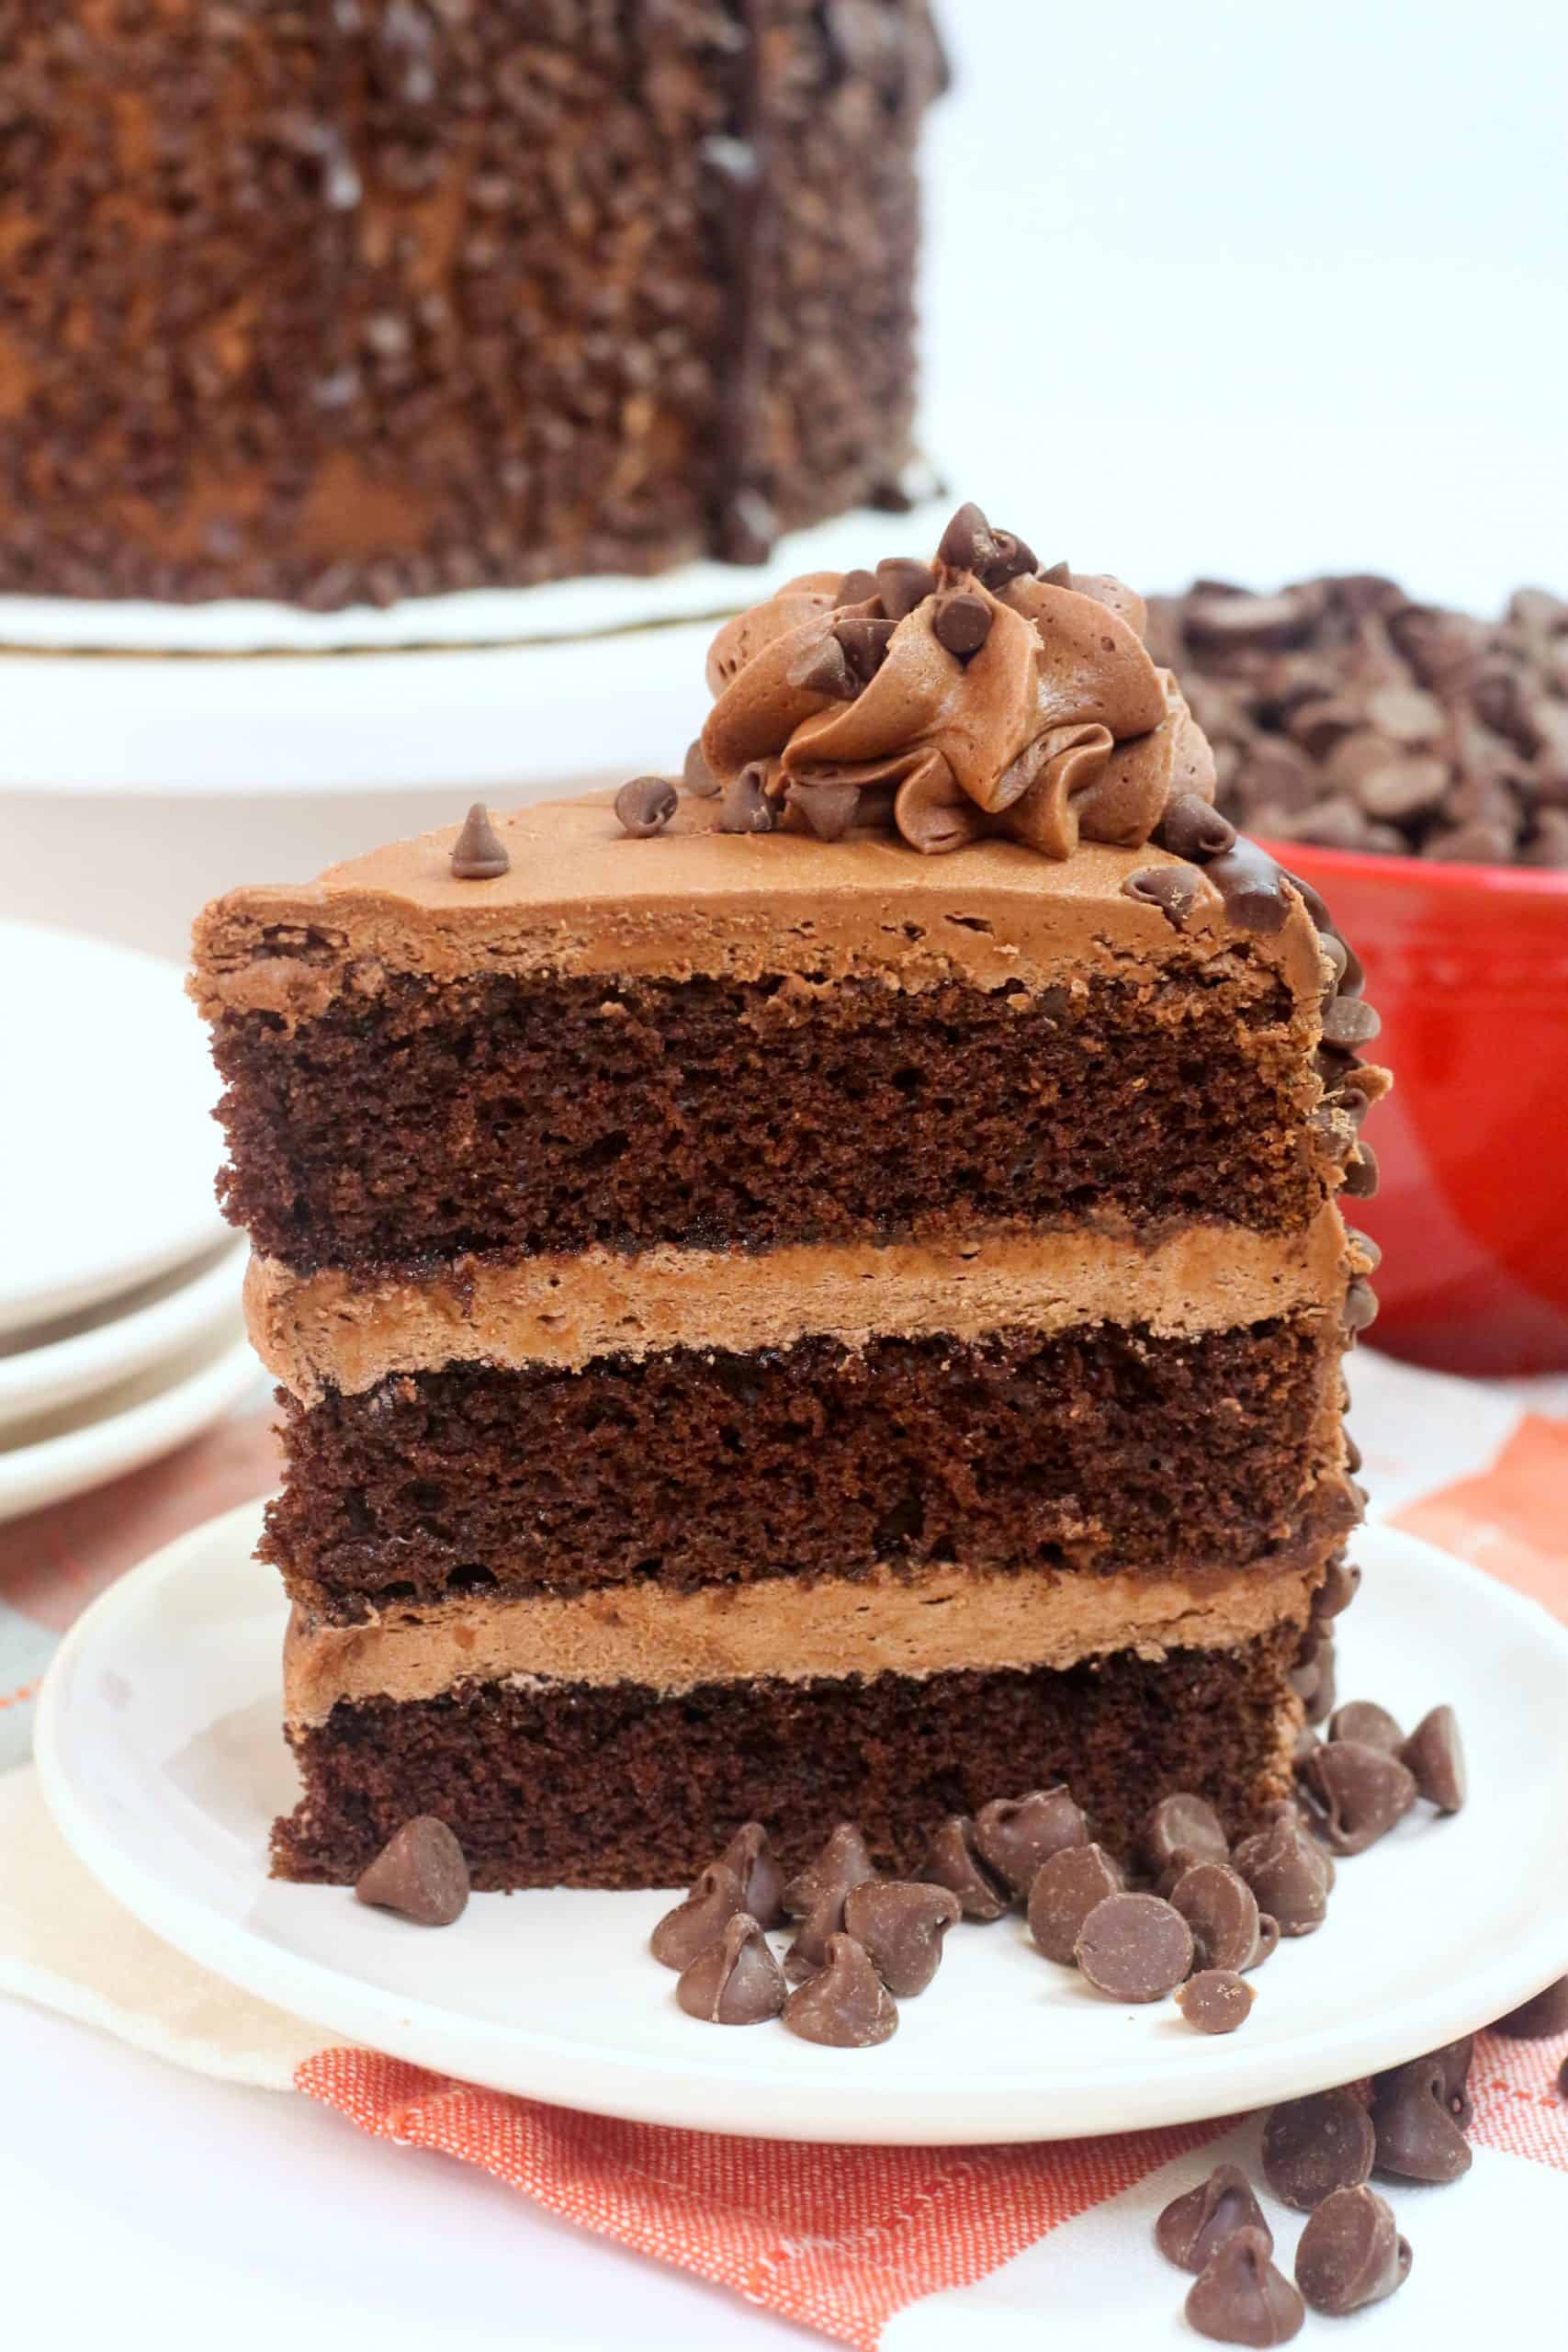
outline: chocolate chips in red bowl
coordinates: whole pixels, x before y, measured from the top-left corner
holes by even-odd
[[[1321,893],[1366,966],[1365,998],[1382,1015],[1382,1034],[1362,1049],[1393,1071],[1395,1085],[1376,1120],[1377,1197],[1361,1193],[1351,1213],[1383,1249],[1376,1345],[1443,1368],[1493,1374],[1568,1368],[1568,1253],[1562,1248],[1558,1193],[1568,1049],[1568,603],[1539,589],[1520,589],[1496,621],[1417,603],[1389,580],[1358,575],[1305,582],[1264,596],[1210,581],[1150,605],[1150,650],[1175,671],[1215,751],[1219,808]]]

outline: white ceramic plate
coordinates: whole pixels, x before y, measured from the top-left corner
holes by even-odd
[[[262,1376],[236,1310],[209,1337],[164,1363],[40,1423],[25,1424],[26,1443],[9,1443],[0,1450],[0,1523],[103,1484],[173,1451],[222,1416]]]
[[[1463,1814],[1443,1822],[1421,1807],[1372,1854],[1342,1867],[1325,1928],[1280,1949],[1258,1977],[1257,2007],[1237,2035],[1206,2040],[1185,2027],[1169,2003],[1129,2010],[1104,2000],[1032,1951],[1021,1920],[954,1931],[935,1984],[902,2007],[899,2031],[874,2052],[838,2052],[801,2042],[778,2027],[720,2030],[685,2018],[645,1942],[669,1895],[554,1891],[475,1898],[455,1928],[432,1932],[356,1905],[345,1891],[277,1884],[265,1877],[267,1826],[294,1796],[294,1775],[278,1727],[278,1656],[285,1612],[273,1575],[250,1563],[259,1509],[249,1505],[198,1530],[121,1580],[79,1621],[56,1655],[39,1704],[37,1758],[54,1817],[85,1864],[152,1930],[217,1973],[346,2039],[496,2087],[615,2116],[739,2133],[888,2144],[1048,2139],[1212,2117],[1330,2085],[1418,2053],[1503,2013],[1561,1972],[1568,1941],[1561,1825],[1568,1813],[1568,1635],[1533,1604],[1404,1537],[1368,1529],[1359,1546],[1367,1580],[1343,1642],[1345,1693],[1377,1697],[1410,1723],[1439,1699],[1460,1709],[1475,1792]]]
[[[154,1370],[231,1321],[240,1303],[247,1250],[238,1240],[217,1256],[177,1270],[113,1301],[60,1322],[0,1339],[0,1445],[18,1442],[27,1425],[135,1376]]]
[[[220,1091],[197,1014],[185,997],[178,967],[100,942],[9,922],[0,925],[0,1091],[8,1138],[0,1155],[0,1334],[51,1321],[150,1280],[201,1254],[226,1235],[212,1190],[221,1147],[211,1112]]]

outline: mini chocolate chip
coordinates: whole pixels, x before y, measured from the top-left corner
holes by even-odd
[[[1229,2163],[1215,2166],[1205,2180],[1171,2201],[1159,2214],[1154,2233],[1158,2249],[1177,2267],[1194,2274],[1201,2270],[1217,2249],[1239,2228],[1258,2231],[1272,2252],[1272,2235],[1249,2181],[1240,2168]]]
[[[1181,1855],[1195,1860],[1225,1861],[1229,1856],[1229,1841],[1217,1815],[1205,1800],[1189,1792],[1175,1792],[1158,1802],[1147,1815],[1140,1837],[1143,1854],[1156,1873],[1165,1870]]]
[[[835,609],[859,605],[875,600],[879,597],[879,582],[874,573],[863,568],[858,568],[843,574],[835,602]]]
[[[1314,1624],[1308,1629],[1310,1636],[1289,1677],[1292,1687],[1303,1702],[1307,1723],[1323,1722],[1333,1710],[1336,1696],[1334,1640],[1331,1633]]]
[[[1415,1778],[1404,1762],[1384,1749],[1341,1736],[1320,1747],[1310,1761],[1305,1775],[1308,1787],[1325,1812],[1325,1838],[1334,1852],[1348,1855],[1360,1853],[1389,1832],[1411,1807],[1416,1793]]]
[[[1176,930],[1183,930],[1200,894],[1201,877],[1195,867],[1181,865],[1139,868],[1124,877],[1121,893],[1136,901],[1156,907]]]
[[[1468,2087],[1469,2075],[1473,2053],[1474,2035],[1470,2035],[1426,2054],[1427,2061],[1439,2069],[1443,2079],[1445,2104],[1461,2130],[1467,2130],[1474,2113]]]
[[[1370,2121],[1374,2133],[1377,2169],[1401,2178],[1436,2184],[1450,2182],[1471,2168],[1472,2152],[1450,2106],[1446,2069],[1440,2060],[1425,2057],[1376,2077]]]
[[[1035,1874],[1028,1898],[1028,1923],[1034,1940],[1046,1958],[1065,1965],[1074,1964],[1076,1941],[1090,1911],[1106,1896],[1123,1891],[1125,1879],[1120,1866],[1100,1845],[1091,1843],[1061,1849],[1044,1861]]]
[[[1354,1199],[1368,1199],[1375,1196],[1379,1188],[1380,1173],[1379,1163],[1371,1146],[1364,1141],[1359,1141],[1355,1152],[1346,1166],[1342,1187],[1348,1196]]]
[[[1452,1707],[1440,1705],[1432,1709],[1398,1749],[1399,1758],[1414,1776],[1418,1795],[1446,1815],[1461,1810],[1467,1795],[1467,1773],[1459,1727]]]
[[[1001,1917],[1010,1906],[1006,1884],[987,1869],[976,1849],[974,1823],[966,1816],[954,1815],[945,1818],[933,1835],[920,1875],[926,1882],[948,1888],[958,1897],[964,1918],[976,1922],[991,1922]]]
[[[1386,1710],[1371,1702],[1349,1702],[1337,1709],[1328,1723],[1326,1736],[1329,1740],[1348,1740],[1396,1755],[1404,1740],[1404,1734],[1396,1720]]]
[[[1250,1968],[1258,1956],[1260,1932],[1259,1906],[1250,1887],[1237,1871],[1225,1863],[1199,1861],[1183,1871],[1172,1890],[1168,1900],[1186,1920],[1192,1934],[1196,1963],[1200,1968],[1237,1972]]]
[[[834,622],[833,632],[843,650],[852,675],[864,684],[873,679],[886,659],[895,627],[890,620],[852,616]]]
[[[1284,878],[1276,862],[1254,843],[1239,835],[1232,847],[1210,862],[1206,868],[1208,878],[1220,889],[1228,918],[1241,927],[1262,935],[1275,935],[1284,928],[1291,904]]]
[[[770,833],[774,828],[774,811],[763,790],[761,774],[755,764],[749,764],[725,786],[714,829],[721,833]]]
[[[1359,1589],[1361,1574],[1359,1566],[1332,1559],[1313,1598],[1312,1613],[1314,1621],[1322,1622],[1335,1618],[1349,1606]],[[1361,1467],[1360,1451],[1347,1434],[1347,1466],[1353,1473]]]
[[[1412,2260],[1410,2245],[1398,2233],[1391,2208],[1365,2185],[1334,2190],[1312,2213],[1298,2242],[1294,2268],[1297,2283],[1309,2307],[1325,2315],[1342,2316],[1393,2294],[1408,2275]]]
[[[1303,1826],[1292,1809],[1280,1814],[1268,1828],[1245,1841],[1235,1849],[1234,1866],[1252,1889],[1261,1910],[1276,1919],[1281,1935],[1293,1938],[1315,1932],[1325,1916],[1330,1880],[1328,1858]]]
[[[1495,2030],[1512,2039],[1529,2040],[1544,2039],[1568,2030],[1568,1975],[1553,1982],[1532,1998],[1495,2022]]]
[[[615,813],[627,834],[637,838],[649,838],[661,831],[674,815],[679,805],[676,788],[668,779],[651,775],[631,779],[618,789],[614,802]]]
[[[1000,528],[992,528],[993,552],[976,566],[980,577],[994,592],[1005,586],[1014,579],[1033,573],[1037,568],[1037,559],[1032,549],[1013,533]]]
[[[1363,999],[1336,994],[1323,1009],[1322,1034],[1325,1043],[1338,1049],[1354,1050],[1374,1039],[1381,1031],[1381,1018]]]
[[[1246,2019],[1255,2000],[1255,1993],[1239,1973],[1228,1969],[1201,1969],[1190,1977],[1177,1991],[1176,2000],[1186,2021],[1197,2030],[1210,2035],[1227,2034],[1236,2030]]]
[[[1120,2000],[1144,2004],[1163,1997],[1183,1981],[1192,1967],[1194,1947],[1189,1924],[1170,1904],[1152,1894],[1109,1894],[1089,1914],[1076,1941],[1074,1958],[1086,1979],[1099,1990]]]
[[[1037,577],[1045,584],[1069,588],[1072,584],[1071,567],[1065,560],[1037,571]]]
[[[355,1883],[355,1895],[361,1904],[393,1911],[420,1925],[443,1926],[454,1923],[468,1905],[470,1885],[468,1871],[461,1847],[446,1822],[430,1815],[412,1817],[389,1839]]]
[[[1235,829],[1219,811],[1197,794],[1184,792],[1168,802],[1153,837],[1170,854],[1186,861],[1201,864],[1232,849],[1236,840]]]
[[[854,822],[860,808],[860,785],[843,783],[836,776],[818,776],[796,780],[789,786],[788,798],[791,808],[798,808],[809,830],[819,842],[841,842]]]
[[[792,664],[787,674],[787,684],[800,691],[822,695],[829,699],[852,703],[863,690],[864,681],[852,671],[843,645],[834,632],[829,631],[807,647]]]
[[[929,1985],[940,1966],[945,1933],[962,1917],[959,1899],[951,1890],[919,1882],[867,1882],[851,1888],[844,1901],[844,1930],[863,1947],[889,1991],[901,1998],[918,1995]]]
[[[840,1823],[813,1860],[784,1887],[783,1901],[786,1913],[802,1923],[784,1962],[785,1970],[792,1979],[803,1978],[825,1964],[830,1938],[843,1929],[845,1899],[852,1887],[872,1881],[877,1875],[860,1832],[853,1824]]]
[[[1311,2211],[1335,2189],[1363,2185],[1371,2174],[1375,2140],[1372,2120],[1360,2101],[1348,2089],[1338,2088],[1281,2103],[1269,2111],[1264,2127],[1261,2158],[1265,2180],[1284,2204],[1298,2211]]]
[[[705,1867],[682,1902],[663,1916],[651,1932],[649,1946],[654,1957],[666,1966],[681,1972],[719,1938],[729,1918],[745,1908],[744,1887],[734,1871],[722,1861]]]
[[[1348,1333],[1355,1334],[1366,1329],[1375,1321],[1378,1311],[1378,1301],[1371,1284],[1360,1277],[1350,1282],[1347,1291],[1343,1317],[1344,1327]]]
[[[803,2039],[833,2047],[864,2048],[886,2041],[897,2027],[897,2008],[863,1948],[846,1933],[836,1932],[829,1938],[822,1967],[790,1995],[783,2008],[783,2023]]]
[[[508,853],[495,831],[483,802],[473,802],[450,854],[450,868],[455,879],[474,880],[497,878],[509,871],[511,862]]]
[[[961,661],[967,661],[986,643],[993,625],[993,611],[986,598],[972,591],[964,590],[943,597],[938,602],[931,624],[933,637],[943,649]]]
[[[1013,1799],[993,1800],[976,1815],[975,1842],[980,1855],[1020,1898],[1026,1898],[1037,1871],[1054,1852],[1089,1843],[1087,1821],[1065,1783]]]
[[[960,506],[946,526],[937,550],[938,561],[951,570],[977,572],[984,562],[994,558],[998,548],[989,525],[982,510],[971,501]]]
[[[708,764],[700,738],[694,740],[688,748],[683,763],[682,777],[686,789],[694,797],[706,798],[716,796],[720,788],[719,783]]]
[[[741,1884],[745,1910],[765,1929],[780,1926],[785,1916],[783,1901],[783,1879],[764,1825],[754,1821],[742,1825],[717,1859],[719,1863],[732,1871]]]
[[[937,591],[937,577],[931,567],[910,558],[893,558],[877,562],[875,576],[885,614],[896,623],[905,617]]]
[[[1252,2346],[1275,2346],[1292,2340],[1303,2324],[1304,2306],[1297,2289],[1271,2264],[1269,2241],[1258,2230],[1241,2227],[1224,2241],[1193,2284],[1183,2306],[1189,2324],[1210,2340]]]
[[[743,1911],[735,1913],[726,1923],[718,1940],[698,1954],[682,1972],[676,1985],[676,2000],[685,2012],[705,2021],[725,2025],[750,2025],[777,2017],[784,2007],[786,1989],[784,1975],[757,1919]]]

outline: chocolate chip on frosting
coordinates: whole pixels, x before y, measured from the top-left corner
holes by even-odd
[[[1082,1975],[1099,1990],[1120,2000],[1143,2004],[1164,1997],[1184,1980],[1193,1965],[1193,1939],[1185,1918],[1156,1894],[1122,1893],[1107,1896],[1089,1914],[1075,1943],[1075,1957]]]
[[[978,1852],[1019,1898],[1027,1897],[1036,1871],[1055,1852],[1089,1842],[1086,1818],[1064,1783],[1014,1799],[997,1799],[983,1807],[976,1817],[975,1840]]]
[[[655,1925],[649,1944],[653,1956],[664,1965],[681,1972],[719,1938],[729,1919],[745,1908],[745,1891],[739,1876],[726,1863],[718,1862],[705,1868],[687,1896]]]
[[[987,518],[977,504],[967,501],[957,509],[942,534],[937,551],[939,562],[953,571],[978,572],[983,563],[995,559],[996,543]]]
[[[676,787],[665,777],[646,775],[630,780],[620,787],[614,801],[615,812],[626,832],[636,838],[649,838],[661,831],[674,815],[679,804]]]
[[[1235,827],[1211,804],[1194,793],[1181,793],[1168,802],[1154,837],[1170,854],[1189,862],[1203,863],[1230,850],[1237,840]]]
[[[932,635],[942,648],[961,661],[968,661],[986,643],[992,628],[992,608],[985,597],[969,591],[959,591],[941,598],[934,610],[931,624]]]
[[[836,609],[879,600],[880,584],[876,574],[868,570],[857,568],[847,572],[842,576],[838,592],[833,601]]]
[[[1311,2211],[1337,2188],[1359,2186],[1370,2177],[1374,2155],[1374,2127],[1367,2109],[1349,2089],[1338,2088],[1281,2103],[1269,2111],[1264,2128],[1261,2160],[1266,2181],[1280,2201],[1297,2211]]]
[[[1472,2154],[1450,2103],[1448,2073],[1439,2056],[1416,2060],[1375,2077],[1370,2123],[1375,2141],[1375,2162],[1380,2173],[1434,2185],[1452,2181],[1470,2168]]]
[[[1256,1965],[1262,1939],[1259,1906],[1252,1889],[1237,1871],[1225,1863],[1201,1861],[1183,1870],[1168,1898],[1187,1922],[1191,1933],[1198,1967],[1241,1972]]]
[[[1321,1745],[1309,1760],[1304,1776],[1309,1788],[1325,1811],[1325,1838],[1334,1851],[1347,1856],[1362,1852],[1392,1829],[1414,1804],[1416,1792],[1414,1775],[1399,1758],[1383,1748],[1340,1737]]]
[[[1334,2190],[1312,2213],[1300,2237],[1295,2258],[1295,2278],[1308,2306],[1324,2315],[1343,2316],[1393,2294],[1409,2274],[1412,2259],[1411,2247],[1398,2232],[1390,2207],[1365,2185]]]
[[[741,1826],[718,1858],[719,1863],[732,1871],[741,1884],[744,1908],[765,1929],[779,1926],[785,1917],[783,1900],[783,1879],[764,1825],[754,1821]]]
[[[934,569],[916,559],[895,558],[879,561],[874,571],[877,588],[885,614],[894,623],[903,618],[936,592],[938,583]]]
[[[1196,2030],[1211,2035],[1227,2034],[1238,2029],[1248,2016],[1256,1996],[1241,1975],[1230,1969],[1202,1969],[1194,1973],[1177,1990],[1176,2000],[1185,2020]]]
[[[690,2015],[710,2023],[748,2026],[780,2015],[787,1994],[784,1975],[756,1918],[739,1911],[727,1921],[717,1941],[709,1944],[682,1973],[675,1989],[678,2005]]]
[[[863,1947],[889,1991],[900,1998],[918,1995],[930,1984],[941,1962],[946,1930],[962,1917],[959,1898],[949,1890],[925,1882],[864,1882],[852,1888],[844,1899],[844,1931]]]
[[[1371,1042],[1379,1035],[1382,1025],[1380,1017],[1364,1000],[1341,994],[1330,999],[1324,1008],[1322,1017],[1322,1033],[1325,1042],[1337,1048],[1354,1050]]]
[[[889,619],[853,616],[835,620],[832,632],[842,650],[852,678],[867,685],[886,662],[896,625]]]
[[[689,745],[683,763],[682,779],[686,788],[694,797],[705,798],[716,796],[720,788],[719,781],[714,775],[705,758],[700,737]]]
[[[451,851],[450,866],[454,877],[460,880],[494,879],[510,871],[510,856],[495,831],[483,802],[473,802]]]
[[[831,778],[817,780],[795,780],[788,786],[787,805],[799,813],[810,831],[819,840],[829,842],[843,838],[855,823],[861,797],[860,788],[853,784]]]
[[[1157,2248],[1177,2267],[1195,2274],[1201,2271],[1222,2245],[1240,2228],[1250,2228],[1260,2234],[1271,2254],[1273,2238],[1251,2185],[1238,2166],[1224,2163],[1213,2168],[1206,2179],[1168,2204],[1157,2218],[1155,2233]]]
[[[865,681],[852,670],[845,648],[838,635],[829,629],[804,649],[786,673],[789,685],[807,694],[819,695],[836,701],[853,702],[862,691]]]
[[[1293,2339],[1304,2321],[1304,2307],[1299,2290],[1271,2264],[1269,2240],[1255,2228],[1242,2228],[1233,2233],[1221,2245],[1195,2281],[1186,2299],[1185,2312],[1190,2326],[1213,2341],[1253,2346],[1275,2346]]]
[[[743,768],[724,789],[715,829],[723,833],[767,833],[774,829],[774,812],[763,791],[761,774],[754,764]]]
[[[989,1924],[1001,1917],[1010,1906],[1006,1883],[989,1870],[976,1848],[974,1822],[965,1815],[946,1816],[933,1834],[920,1875],[925,1881],[951,1890],[959,1900],[964,1919]]]
[[[470,1887],[469,1873],[461,1847],[447,1823],[433,1815],[418,1815],[403,1824],[358,1878],[354,1890],[360,1903],[392,1911],[420,1925],[443,1926],[454,1923],[468,1905]]]
[[[1451,1706],[1440,1705],[1430,1710],[1397,1751],[1399,1758],[1414,1776],[1418,1795],[1444,1814],[1457,1813],[1465,1804],[1468,1779],[1458,1722]]]
[[[1106,1897],[1124,1890],[1124,1876],[1117,1861],[1099,1845],[1091,1843],[1061,1849],[1044,1861],[1035,1874],[1028,1897],[1028,1920],[1032,1936],[1044,1956],[1066,1966],[1074,1964],[1076,1941],[1090,1912]]]
[[[836,1932],[829,1937],[822,1966],[790,1995],[782,2010],[784,2023],[801,2038],[832,2047],[864,2048],[887,2041],[897,2028],[897,2007],[864,1949],[847,1933]]]
[[[1200,895],[1201,879],[1195,868],[1182,864],[1169,866],[1140,868],[1126,876],[1122,885],[1122,896],[1157,908],[1177,931],[1184,929]]]
[[[1255,843],[1238,836],[1232,847],[1210,861],[1205,869],[1208,878],[1219,888],[1229,918],[1242,927],[1265,936],[1278,934],[1284,927],[1291,908],[1284,876],[1277,863]]]
[[[1297,1938],[1314,1932],[1325,1918],[1331,1866],[1328,1857],[1292,1813],[1281,1813],[1265,1830],[1243,1841],[1235,1850],[1234,1866],[1252,1889],[1261,1911],[1275,1918],[1281,1935]]]

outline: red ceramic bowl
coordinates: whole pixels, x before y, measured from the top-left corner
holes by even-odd
[[[1366,1132],[1381,1161],[1381,1191],[1371,1202],[1346,1204],[1353,1221],[1372,1234],[1385,1253],[1375,1283],[1382,1307],[1371,1342],[1427,1365],[1491,1374],[1568,1369],[1568,873],[1460,865],[1275,843],[1274,854],[1317,888],[1367,968],[1366,997],[1382,1017],[1382,1034],[1367,1054],[1393,1070],[1394,1091],[1371,1112]]]

